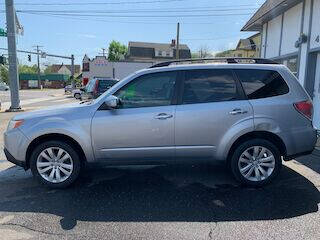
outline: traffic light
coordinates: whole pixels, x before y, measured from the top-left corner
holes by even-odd
[[[28,57],[28,61],[31,62],[31,54],[29,54]]]
[[[6,57],[2,56],[0,56],[0,64],[6,64],[7,62],[7,61]]]

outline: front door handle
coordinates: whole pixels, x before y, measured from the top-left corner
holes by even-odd
[[[156,117],[155,115],[155,119],[163,120],[166,119],[174,117],[172,116],[174,115],[163,113],[158,114]]]
[[[229,113],[229,114],[234,115],[243,114],[247,113],[247,111],[240,109],[235,109],[230,112]]]

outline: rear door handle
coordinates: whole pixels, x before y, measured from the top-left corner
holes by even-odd
[[[244,114],[248,112],[247,111],[240,109],[235,109],[230,112],[229,113],[229,114],[234,115]]]
[[[163,120],[166,119],[174,117],[172,116],[174,115],[163,113],[158,114],[156,117],[155,115],[155,119]]]

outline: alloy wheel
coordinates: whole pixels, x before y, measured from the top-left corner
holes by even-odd
[[[36,164],[37,170],[41,177],[48,181],[52,183],[59,183],[63,182],[70,177],[73,171],[73,161],[71,157],[68,152],[63,149],[59,147],[50,147],[43,150],[38,156]]]
[[[275,166],[275,158],[271,151],[265,147],[259,146],[252,146],[244,151],[240,156],[238,163],[239,170],[242,176],[248,180],[256,182],[266,180],[271,175],[274,170]]]

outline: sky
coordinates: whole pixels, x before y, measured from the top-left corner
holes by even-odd
[[[108,48],[110,41],[115,40],[127,45],[129,41],[138,41],[164,43],[170,43],[172,39],[176,38],[176,24],[180,21],[180,43],[187,44],[192,52],[197,52],[202,47],[209,49],[213,54],[220,51],[235,48],[239,38],[245,38],[255,33],[252,32],[240,32],[240,30],[265,0],[128,0],[63,0],[48,0],[44,1],[38,0],[14,0],[15,6],[19,20],[24,29],[24,35],[17,38],[17,49],[33,51],[35,45],[40,45],[42,50],[48,53],[68,56],[75,54],[75,64],[81,64],[84,54],[93,57],[102,53],[102,48]],[[70,64],[70,60],[48,57],[40,59],[42,68],[51,63],[57,64],[61,63]],[[0,28],[6,28],[4,0],[0,1]],[[18,54],[19,63],[26,64],[36,64],[36,56],[32,55],[32,63],[28,62],[27,54]],[[7,48],[7,39],[0,36],[0,47]],[[0,50],[3,55],[7,51]]]

